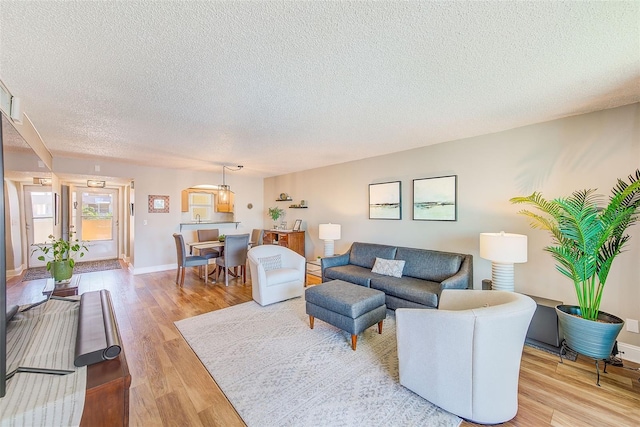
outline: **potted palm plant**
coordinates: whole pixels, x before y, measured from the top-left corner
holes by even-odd
[[[537,191],[527,197],[516,197],[511,199],[511,203],[532,205],[540,214],[525,210],[518,212],[531,219],[531,226],[549,231],[552,237],[553,244],[544,248],[555,259],[557,270],[573,282],[579,306],[561,305],[555,308],[568,346],[579,353],[598,359],[605,359],[609,357],[624,322],[619,318],[599,310],[603,291],[613,261],[622,251],[630,237],[626,232],[627,228],[637,222],[640,211],[640,170],[636,170],[635,174],[629,175],[627,182],[619,178],[605,207],[599,204],[604,199],[593,190],[581,190],[573,192],[570,196],[547,200]]]
[[[57,282],[70,279],[73,273],[73,269],[77,258],[83,257],[88,250],[84,243],[77,240],[66,240],[62,238],[57,239],[52,235],[48,235],[49,242],[42,244],[35,244],[36,248],[31,253],[38,252],[43,253],[37,259],[41,261],[47,261],[46,267],[47,271],[51,271],[53,279]]]

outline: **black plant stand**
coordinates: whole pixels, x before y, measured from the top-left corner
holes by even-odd
[[[603,373],[607,373],[606,369],[608,363],[608,359],[599,359],[592,358],[595,362],[597,377],[596,385],[600,388],[600,378],[599,361],[601,360],[604,362],[604,366]],[[564,338],[561,343],[559,355],[560,357],[560,363],[563,363],[563,355],[569,350],[578,354],[581,354],[568,346]],[[592,357],[583,355],[583,356],[588,357]]]

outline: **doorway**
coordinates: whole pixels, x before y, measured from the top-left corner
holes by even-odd
[[[26,231],[28,252],[27,257],[27,264],[28,268],[45,266],[47,261],[41,261],[37,258],[42,255],[40,252],[33,253],[33,244],[43,244],[48,241],[54,226],[53,219],[53,198],[51,186],[24,185],[25,209],[25,227]]]
[[[73,215],[70,215],[70,223],[69,227],[71,238],[83,241],[88,248],[88,251],[83,258],[76,261],[89,261],[109,259],[118,259],[118,190],[102,188],[82,188],[76,187],[71,196],[71,204],[73,208]]]

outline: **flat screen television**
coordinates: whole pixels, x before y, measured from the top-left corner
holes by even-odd
[[[6,269],[5,228],[5,196],[4,173],[3,136],[3,120],[0,120],[0,174],[3,178],[0,193],[0,205],[1,209],[0,228],[0,240],[3,250],[0,259],[0,397],[4,397],[6,393],[6,381],[7,369],[6,364],[7,344],[6,335],[7,323],[6,319],[7,309],[6,280]]]

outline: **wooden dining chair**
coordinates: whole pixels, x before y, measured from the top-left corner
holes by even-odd
[[[174,232],[173,236],[175,240],[177,253],[177,262],[178,266],[176,279],[176,283],[181,287],[184,285],[185,271],[187,267],[193,267],[197,266],[200,267],[204,266],[205,268],[204,280],[206,285],[208,277],[208,259],[200,256],[186,256],[184,241],[183,236]]]
[[[201,229],[197,231],[197,236],[198,242],[217,241],[219,237],[219,229]],[[222,248],[218,249],[214,248],[207,248],[205,249],[200,249],[198,255],[208,259],[216,258],[222,255],[221,254]]]
[[[221,257],[216,258],[217,269],[216,283],[221,272],[224,272],[225,276],[225,286],[228,286],[229,268],[234,267],[240,267],[240,272],[243,277],[243,283],[246,283],[246,273],[247,253],[249,241],[249,234],[241,234],[237,235],[226,235],[223,254]]]
[[[250,243],[251,247],[257,246],[262,244],[262,234],[263,230],[261,229],[253,229],[251,235]]]

